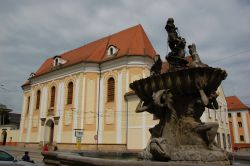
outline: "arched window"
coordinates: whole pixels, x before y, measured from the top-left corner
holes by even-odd
[[[68,91],[67,100],[67,104],[72,104],[73,98],[73,82],[69,82],[68,85]]]
[[[107,94],[107,101],[110,102],[114,101],[115,93],[115,81],[113,77],[112,77],[108,79],[108,84],[107,91],[108,89]]]
[[[107,55],[113,57],[111,56],[115,56],[118,51],[118,50],[114,45],[110,45],[107,50]]]
[[[111,46],[110,50],[110,54],[113,55],[114,53],[113,52],[113,48]]]
[[[36,99],[36,109],[39,109],[40,105],[40,92],[41,94],[40,90],[38,90],[36,96],[37,94]]]
[[[30,96],[28,96],[27,103],[27,115],[29,113],[29,109],[30,101]]]
[[[50,107],[54,107],[55,103],[55,93],[56,89],[54,85],[51,89],[51,96],[50,103]]]

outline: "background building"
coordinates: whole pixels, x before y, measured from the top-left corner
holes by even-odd
[[[227,104],[224,92],[222,86],[219,86],[218,90],[217,88],[217,94],[219,94],[218,98],[217,96],[217,101],[219,105],[219,108],[217,109],[208,109],[207,107],[201,118],[202,121],[205,122],[217,122],[219,125],[218,132],[217,130],[217,135],[215,141],[217,142],[218,146],[222,148],[223,149],[228,150],[230,151],[232,147],[231,147],[230,128],[229,129],[228,113]]]
[[[0,145],[16,145],[18,141],[19,133],[20,119],[21,115],[16,113],[11,113],[12,110],[7,108],[5,105],[1,104],[0,105],[0,133],[1,131],[0,140]]]
[[[248,106],[247,106],[243,103],[240,100],[237,96],[228,96],[230,97],[226,97],[227,104],[228,106],[228,114],[230,126],[231,134],[231,138],[233,147],[235,150],[241,148],[250,148],[250,132],[250,117],[249,112],[250,110]]]

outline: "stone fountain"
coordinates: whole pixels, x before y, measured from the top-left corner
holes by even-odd
[[[146,111],[154,115],[154,117],[159,119],[159,123],[150,129],[151,137],[146,148],[140,153],[138,157],[140,161],[132,160],[121,160],[101,159],[95,156],[104,156],[97,151],[93,152],[92,157],[86,157],[87,155],[80,156],[69,154],[55,152],[43,153],[45,163],[55,165],[89,165],[93,166],[98,165],[144,166],[148,165],[157,166],[176,165],[180,166],[195,165],[229,165],[228,154],[217,146],[214,141],[218,128],[218,124],[214,122],[205,123],[199,120],[206,108],[218,109],[218,104],[216,100],[217,96],[216,90],[227,76],[226,71],[218,68],[213,68],[201,62],[194,43],[188,46],[190,57],[185,57],[186,40],[179,35],[173,19],[169,18],[165,28],[168,34],[168,42],[171,52],[166,56],[169,66],[168,72],[161,73],[162,65],[162,61],[158,54],[154,59],[155,63],[151,68],[151,74],[148,78],[141,79],[130,84],[130,88],[134,91],[141,100],[136,109],[137,113]],[[121,152],[121,156],[127,156],[126,152]]]
[[[154,115],[154,117],[159,119],[159,123],[150,129],[151,137],[147,146],[139,155],[139,159],[143,160],[164,161],[168,161],[180,163],[200,163],[221,164],[225,165],[229,164],[227,153],[217,147],[214,141],[218,127],[218,123],[213,122],[203,123],[200,119],[206,107],[212,109],[218,109],[218,104],[216,100],[218,94],[215,92],[221,83],[227,76],[226,71],[218,68],[213,68],[201,62],[194,43],[188,46],[191,57],[185,59],[185,52],[186,40],[179,35],[173,19],[169,18],[165,28],[168,34],[168,44],[171,52],[165,57],[169,64],[169,70],[161,74],[162,62],[159,55],[154,58],[155,63],[151,69],[151,75],[147,78],[136,81],[130,84],[130,88],[135,91],[141,101],[136,108],[136,112],[141,112],[146,111]]]

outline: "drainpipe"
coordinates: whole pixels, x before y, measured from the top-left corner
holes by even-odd
[[[100,90],[101,76],[101,71],[100,62],[99,64],[99,82],[98,87],[99,85],[98,92],[98,110],[97,117],[98,115],[97,128],[97,149],[98,151],[99,137],[99,125],[100,121],[99,123],[100,119]]]
[[[124,99],[125,97],[126,105],[126,115],[127,113],[126,122],[126,150],[128,150],[128,97],[125,93]]]
[[[128,98],[127,100],[127,116],[126,121],[127,119],[126,130],[126,148],[128,151]]]

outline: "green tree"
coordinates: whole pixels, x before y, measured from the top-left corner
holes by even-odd
[[[9,124],[9,112],[13,111],[5,106],[7,105],[0,104],[0,125]]]

